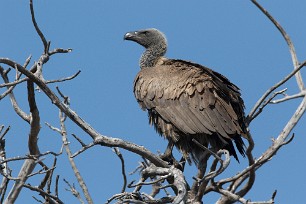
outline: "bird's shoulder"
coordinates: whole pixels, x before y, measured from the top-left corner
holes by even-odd
[[[145,80],[160,80],[164,81],[165,84],[168,80],[168,82],[175,83],[187,83],[190,79],[194,80],[195,79],[199,79],[199,78],[207,80],[211,80],[212,78],[209,72],[205,71],[204,67],[200,65],[191,62],[180,60],[173,59],[169,59],[162,57],[155,64],[155,66],[151,67],[145,67],[140,70],[137,75],[135,79],[136,80],[140,78],[144,79]]]
[[[155,96],[158,98],[168,98],[166,99],[177,98],[183,92],[190,87],[186,86],[196,86],[197,83],[201,81],[202,83],[211,84],[212,77],[202,72],[201,68],[194,66],[191,64],[185,63],[182,61],[164,58],[162,58],[152,67],[145,67],[140,70],[136,76],[134,82],[134,92],[137,99],[143,99],[147,98],[152,100]]]
[[[226,77],[219,73],[209,68],[199,64],[189,61],[182,60],[176,59],[169,59],[162,57],[156,62],[155,66],[151,67],[145,67],[140,70],[135,79],[134,83],[134,87],[143,85],[147,86],[152,83],[160,85],[158,86],[154,86],[149,88],[158,88],[163,89],[168,87],[172,87],[174,88],[179,87],[183,89],[187,88],[189,83],[189,86],[199,86],[204,85],[209,88],[214,88],[226,92],[226,94],[232,93],[240,95],[240,91],[238,87],[234,84],[229,81]]]

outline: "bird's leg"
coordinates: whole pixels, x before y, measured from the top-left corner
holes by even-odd
[[[178,164],[180,168],[179,168],[183,173],[184,169],[186,162],[186,158],[182,157],[179,162]]]
[[[186,160],[183,156],[180,160],[181,161],[177,161],[174,157],[172,153],[174,145],[175,144],[171,141],[170,140],[164,153],[165,154],[160,155],[160,158],[164,160],[165,161],[169,162],[169,164],[174,165],[174,166],[182,171],[184,171],[184,168]]]
[[[199,169],[196,177],[198,180],[195,180],[191,188],[191,191],[188,193],[190,193],[189,197],[193,199],[191,200],[195,200],[198,191],[200,186],[198,181],[200,179],[202,179],[205,173],[205,170],[201,169]]]
[[[176,159],[173,157],[172,150],[173,152],[174,143],[171,141],[170,140],[164,153],[165,154],[160,155],[160,158],[164,160],[165,161],[169,162],[169,163],[173,164],[173,161]]]
[[[202,176],[197,178],[203,178],[205,174],[207,167],[207,162],[211,154],[207,152],[203,158],[201,159],[199,167],[199,171],[198,176]],[[196,196],[195,197],[195,201],[200,202],[201,202],[203,196],[205,192],[207,186],[209,182],[204,180],[205,181],[202,181],[198,187]]]

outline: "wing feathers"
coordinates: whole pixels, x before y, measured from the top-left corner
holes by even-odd
[[[225,77],[210,70],[199,65],[189,63],[177,60],[173,62],[176,65],[172,65],[169,59],[166,64],[148,68],[142,68],[138,74],[134,82],[134,93],[137,100],[143,109],[154,110],[160,121],[153,124],[161,131],[160,133],[173,138],[176,142],[178,139],[179,132],[189,135],[216,135],[224,138],[224,141],[232,140],[236,141],[240,134],[245,133],[244,118],[243,102],[240,96],[239,89],[228,81]],[[238,147],[240,153],[243,147]],[[175,133],[176,136],[170,136]]]

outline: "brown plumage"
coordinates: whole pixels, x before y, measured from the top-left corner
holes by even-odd
[[[137,75],[134,82],[134,93],[137,100],[143,110],[147,110],[149,115],[149,121],[155,128],[158,133],[168,139],[170,146],[173,144],[181,151],[186,160],[191,155],[195,162],[199,163],[206,153],[203,149],[193,142],[193,138],[203,145],[210,148],[216,152],[221,149],[227,149],[231,155],[238,159],[235,149],[232,143],[234,141],[238,150],[243,156],[245,155],[244,144],[240,136],[246,134],[246,129],[244,113],[244,103],[240,96],[239,88],[233,84],[224,76],[208,68],[198,64],[181,60],[168,59],[164,57],[167,47],[167,42],[164,34],[156,29],[148,29],[126,33],[124,39],[134,41],[147,48],[140,60],[140,65],[141,69]]]

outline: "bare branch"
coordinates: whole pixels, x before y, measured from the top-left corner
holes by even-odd
[[[180,204],[186,203],[187,199],[187,184],[184,177],[183,172],[173,166],[169,167],[171,168],[166,168],[156,167],[152,165],[151,166],[143,170],[142,173],[143,177],[154,176],[160,175],[159,176],[171,174],[169,175],[173,176],[173,182],[172,184],[176,187],[177,191],[177,195],[173,201],[173,203]]]
[[[45,122],[45,123],[50,129],[59,133],[61,133],[61,130],[60,129],[53,126],[47,122]]]
[[[271,93],[276,89],[286,82],[293,76],[298,72],[305,66],[306,66],[306,61],[305,61],[301,64],[294,70],[282,80],[277,83],[265,92],[263,96],[258,100],[253,108],[250,112],[247,117],[247,119],[248,125],[254,118],[254,116],[257,110]]]
[[[36,172],[30,174],[26,177],[30,177],[41,174],[46,174],[54,169],[55,168],[49,168],[51,169],[48,169],[44,170],[46,169],[41,169]]]
[[[58,197],[58,185],[59,179],[59,175],[57,175],[56,178],[55,191],[55,196]]]
[[[0,192],[1,198],[0,202],[3,203],[4,197],[6,193],[7,188],[9,183],[9,179],[7,176],[11,177],[11,172],[7,164],[5,163],[0,165],[0,171],[2,175],[4,175],[6,176],[3,176],[2,181],[0,187]],[[1,133],[4,127],[4,125],[3,124],[0,128],[0,134],[1,132],[0,139],[0,159],[1,161],[6,159],[5,141],[4,136],[6,135],[10,128],[10,125],[8,128],[7,127],[3,133]]]
[[[3,165],[4,163],[8,163],[8,162],[20,160],[30,159],[32,159],[28,157],[30,156],[22,156],[24,157],[20,156],[16,156],[18,157],[14,157],[2,160],[0,163],[0,165]]]
[[[38,135],[40,130],[40,118],[38,109],[36,103],[35,98],[34,87],[34,83],[30,81],[27,81],[28,87],[27,85],[28,91],[28,99],[31,115],[31,121],[30,123],[31,127],[29,137],[29,151],[31,155],[39,155],[40,153],[37,143],[38,139]]]
[[[276,194],[276,190],[273,194],[272,197],[269,201],[262,201],[252,202],[241,197],[227,190],[226,190],[219,188],[217,188],[216,186],[215,191],[220,193],[224,195],[224,197],[216,202],[216,204],[223,204],[228,203],[228,202],[222,199],[226,199],[230,199],[231,204],[232,203],[236,201],[238,201],[243,204],[274,204],[274,199]]]
[[[46,84],[53,83],[63,82],[66,81],[71,80],[78,76],[81,72],[80,69],[78,72],[73,75],[69,77],[67,77],[60,79],[53,80],[49,80],[45,82]]]
[[[61,128],[61,130],[60,132],[62,136],[62,140],[65,147],[66,152],[68,157],[68,159],[75,175],[82,190],[88,203],[91,204],[93,204],[93,201],[90,195],[87,187],[85,182],[80,173],[73,158],[72,159],[72,154],[70,149],[68,140],[67,135],[66,125],[65,124],[66,116],[60,109],[59,114],[59,116]],[[68,106],[69,104],[69,98],[64,96],[60,91],[58,88],[57,88],[59,92],[65,100],[66,105]]]
[[[24,67],[26,68],[30,62],[30,61],[32,57],[31,54],[26,60],[23,66]]]
[[[17,85],[24,82],[28,80],[27,78],[24,78],[13,82],[11,82],[0,84],[0,88],[5,87],[9,87]]]
[[[262,7],[255,0],[251,0],[274,24],[279,30],[285,39],[289,47],[294,66],[294,70],[287,76],[268,90],[257,102],[247,118],[248,125],[254,118],[260,114],[269,103],[278,103],[289,100],[294,98],[303,97],[303,100],[298,108],[283,130],[273,142],[273,143],[256,161],[251,154],[254,147],[254,142],[249,132],[246,137],[249,143],[246,153],[249,163],[247,167],[235,176],[215,182],[216,177],[222,173],[227,167],[230,161],[230,157],[228,151],[220,151],[216,153],[194,141],[208,153],[207,159],[196,180],[196,188],[189,189],[185,180],[182,172],[159,158],[159,157],[143,147],[118,138],[114,138],[103,135],[98,132],[87,123],[73,110],[69,106],[69,98],[63,95],[57,87],[58,93],[57,95],[49,88],[48,83],[55,83],[73,79],[81,72],[79,71],[72,76],[60,79],[50,80],[43,79],[43,65],[48,61],[50,56],[57,53],[67,53],[73,51],[69,49],[58,48],[50,51],[50,41],[47,41],[37,24],[34,13],[33,0],[30,0],[30,6],[32,21],[36,31],[42,41],[44,48],[44,52],[36,63],[28,70],[25,68],[30,64],[31,56],[27,59],[23,66],[8,59],[0,58],[0,62],[10,66],[9,70],[5,70],[0,66],[0,70],[7,79],[0,87],[7,87],[7,91],[0,96],[0,99],[10,94],[17,105],[12,90],[19,84],[27,80],[28,88],[28,98],[31,114],[23,117],[28,119],[31,126],[29,137],[29,146],[30,156],[7,159],[4,156],[0,163],[3,167],[15,159],[25,159],[24,164],[17,178],[11,178],[9,169],[1,169],[3,174],[7,181],[10,179],[17,180],[8,198],[5,203],[14,202],[21,188],[25,187],[38,192],[44,197],[46,203],[63,203],[58,198],[58,184],[59,176],[56,177],[55,196],[50,194],[51,183],[56,163],[56,157],[52,168],[49,168],[44,165],[42,156],[50,154],[57,156],[62,153],[64,146],[73,170],[84,193],[88,203],[93,203],[91,199],[86,186],[74,162],[73,157],[90,148],[96,145],[108,147],[113,147],[121,161],[123,180],[123,184],[122,193],[116,195],[107,201],[110,202],[115,199],[120,203],[161,203],[166,202],[163,198],[158,200],[153,197],[160,192],[154,190],[163,188],[174,187],[175,197],[169,197],[167,201],[170,202],[180,204],[186,203],[190,192],[194,190],[196,191],[193,196],[197,198],[194,203],[201,203],[204,193],[214,191],[222,195],[217,203],[231,203],[237,201],[244,204],[274,203],[275,192],[272,196],[271,200],[259,202],[251,202],[243,197],[250,189],[253,185],[255,178],[255,171],[272,158],[281,147],[289,143],[293,140],[294,135],[289,138],[290,132],[306,110],[306,94],[300,71],[306,65],[306,61],[299,65],[293,45],[289,37],[284,30],[274,18]],[[38,110],[36,106],[34,91],[34,83],[50,98],[52,103],[59,108],[59,116],[61,124],[61,128],[56,128],[47,123],[48,126],[62,135],[63,144],[59,154],[54,152],[48,151],[42,154],[38,151],[37,138],[40,129],[39,124],[40,119]],[[125,192],[127,183],[124,160],[118,148],[121,148],[133,152],[143,157],[145,161],[141,167],[142,177],[138,184],[130,186],[135,187],[134,192],[130,193]],[[78,152],[72,155],[69,145],[65,124],[66,117],[68,117],[91,137],[92,141],[87,145],[78,137],[72,134],[82,147]],[[282,99],[274,100],[276,96],[285,92],[285,90],[275,92],[275,90],[294,76],[295,74],[301,92],[290,96],[286,96]],[[26,178],[38,174],[46,174],[39,187],[35,187],[25,184]],[[151,185],[154,193],[151,195],[139,192],[141,185]],[[10,83],[7,74],[12,67],[16,72],[16,80]],[[71,191],[83,204],[84,203],[78,191],[65,180]],[[208,159],[210,154],[214,156],[209,173],[206,172]],[[43,169],[32,174],[36,163],[42,164]],[[2,148],[2,140],[6,133],[0,134],[0,148]],[[167,179],[169,185],[162,186],[165,179]],[[59,99],[58,95],[64,98],[63,102]],[[225,154],[225,161],[222,158],[221,154]],[[42,190],[47,184],[47,191]],[[23,74],[26,78],[20,79]],[[151,181],[145,182],[149,177]],[[225,185],[227,189],[223,189]]]
[[[147,182],[143,182],[141,181],[135,184],[132,183],[128,185],[129,188],[138,187],[136,186],[150,185],[158,183],[165,180],[166,179],[172,176],[171,174],[166,174],[168,175],[159,176],[159,178],[155,180]],[[167,187],[169,187],[168,185]]]
[[[72,133],[72,136],[80,143],[82,147],[85,147],[86,145],[79,137]]]
[[[284,89],[273,93],[271,97],[267,100],[262,102],[262,105],[258,108],[257,112],[255,112],[252,118],[252,120],[257,117],[270,102],[274,99],[277,95],[284,94],[284,92],[288,89],[286,88]]]
[[[126,187],[127,183],[127,179],[125,171],[125,164],[124,159],[119,149],[119,148],[116,147],[112,149],[114,150],[114,151],[119,158],[121,162],[121,167],[123,178],[123,186],[121,191],[122,193],[125,192]]]
[[[67,77],[59,79],[52,80],[48,80],[45,82],[46,84],[53,83],[57,83],[66,81],[71,80],[77,77],[81,72],[81,70],[77,71],[74,75]],[[24,78],[16,80],[13,82],[11,82],[0,84],[0,88],[5,87],[9,87],[17,85],[24,82],[28,80],[28,78]],[[17,77],[20,78],[20,77],[21,76]]]
[[[7,63],[8,65],[12,65],[16,66],[19,71],[24,74],[36,83],[45,93],[60,110],[61,110],[73,121],[93,138],[98,143],[104,146],[115,147],[120,147],[141,155],[149,159],[154,163],[159,166],[163,166],[164,167],[169,166],[157,156],[153,154],[149,151],[142,147],[122,140],[118,138],[114,138],[103,136],[101,135],[82,119],[73,111],[68,107],[62,103],[59,99],[49,88],[42,80],[37,77],[17,63],[15,65],[13,61],[4,58],[0,58],[0,63]]]
[[[200,183],[204,181],[207,181],[214,178],[219,175],[227,168],[230,163],[230,156],[228,151],[222,149],[218,151],[218,156],[222,154],[226,155],[225,156],[225,160],[219,160],[216,156],[212,166],[212,167],[215,166],[218,161],[220,162],[220,167],[216,170],[215,171],[213,167],[210,172],[202,178],[199,182]]]
[[[80,203],[84,204],[84,202],[81,197],[80,194],[75,188],[74,184],[72,185],[66,180],[64,178],[64,182],[68,185],[70,189],[66,189],[66,190],[71,192],[80,202]]]
[[[3,141],[4,136],[7,134],[11,127],[9,126],[7,127],[3,133],[1,133],[2,131],[4,127],[3,124],[0,129],[0,134],[1,132],[0,139],[0,141]]]
[[[95,142],[95,144],[99,144],[104,146],[113,147],[119,147],[135,153],[140,155],[148,159],[153,163],[158,166],[163,167],[167,167],[169,166],[166,162],[159,158],[159,157],[143,147],[123,140],[122,139],[109,137],[102,135],[94,129],[78,115],[76,113],[63,103],[60,100],[46,84],[42,80],[20,65],[10,60],[4,58],[0,58],[0,63],[4,63],[10,65],[16,66],[17,69],[26,76],[38,85],[41,89],[51,100],[54,105],[55,105],[63,112],[76,124],[84,130]]]
[[[192,142],[196,143],[196,144],[204,150],[210,153],[211,154],[217,159],[222,162],[222,159],[219,155],[212,151],[208,148],[198,142],[197,140],[193,139],[192,138]]]
[[[93,142],[91,142],[91,143],[82,147],[82,149],[81,149],[72,155],[70,156],[73,158],[85,151],[90,148],[98,144],[99,143]]]
[[[289,36],[279,23],[270,15],[268,11],[261,6],[256,0],[252,0],[253,3],[263,12],[276,27],[280,32],[288,45],[292,60],[295,71],[297,68],[298,70],[299,64],[295,50],[294,46]],[[300,91],[301,91],[305,89],[301,74],[300,72],[296,72],[296,77],[297,83],[299,87]]]
[[[41,189],[43,189],[44,188],[46,184],[48,184],[47,193],[50,193],[51,192],[50,189],[51,184],[52,176],[54,172],[54,170],[56,167],[57,158],[55,156],[54,159],[53,166],[50,168],[49,169],[46,165],[42,164],[44,169],[46,172],[46,174],[44,178],[41,182],[39,186],[37,187]]]
[[[37,144],[38,136],[40,129],[40,119],[39,112],[36,105],[35,98],[34,90],[34,86],[33,82],[29,81],[28,82],[28,87],[27,85],[28,93],[28,101],[30,108],[31,115],[32,117],[30,121],[30,131],[29,135],[28,144],[29,151],[31,155],[38,155],[40,154],[39,149]],[[18,196],[29,175],[34,169],[36,165],[35,161],[31,159],[26,159],[28,160],[25,160],[23,165],[20,171],[18,176],[19,180],[16,181],[5,201],[5,203],[14,203]]]
[[[136,167],[134,171],[133,169],[133,171],[128,174],[131,175],[132,175],[139,171],[139,172],[145,168],[145,164],[144,166],[143,162],[139,162],[139,166]]]
[[[14,87],[14,86],[11,87],[7,89],[11,89],[9,90],[11,91],[7,92],[10,96],[10,99],[13,107],[16,113],[24,120],[29,123],[30,123],[30,116],[25,113],[19,106],[17,102],[13,92],[12,91]],[[9,83],[9,80],[7,74],[9,72],[5,72],[3,68],[0,65],[0,73],[5,83]]]
[[[0,88],[3,87],[8,87],[6,91],[2,94],[0,96],[0,100],[5,97],[9,94],[10,94],[17,84],[20,84],[17,82],[21,82],[20,83],[27,80],[27,78],[25,78],[21,80],[18,80],[21,78],[22,74],[20,73],[18,73],[16,77],[15,82],[10,83],[8,79],[7,75],[11,68],[7,69],[9,70],[4,70],[0,65],[0,71],[2,72],[1,76],[2,75],[6,76],[7,80],[8,83],[1,84],[0,87]],[[25,65],[26,65],[27,65],[27,61],[25,63]],[[10,85],[10,87],[9,87],[5,85]],[[28,60],[30,58],[26,59]],[[23,66],[25,67],[27,67],[25,66]]]
[[[48,197],[54,200],[55,202],[56,200],[56,203],[60,204],[64,204],[64,202],[62,201],[57,197],[45,192],[45,191],[37,187],[32,186],[28,184],[24,184],[23,186],[33,191],[34,191],[38,192],[44,196]]]
[[[55,50],[49,52],[49,54],[50,56],[54,54],[61,53],[68,53],[72,52],[72,49],[70,48],[66,49],[58,48],[57,49],[53,49]]]
[[[306,107],[306,97],[304,97],[303,100],[299,106],[296,110],[296,111],[278,136],[273,142],[273,143],[259,158],[255,160],[253,164],[249,166],[239,173],[232,177],[228,179],[223,179],[216,183],[220,183],[218,185],[229,182],[239,179],[239,178],[244,179],[242,176],[253,170],[260,168],[261,166],[272,158],[272,156],[276,154],[280,147],[286,144],[286,138],[287,140],[289,134],[297,123],[305,111]],[[292,137],[288,140],[291,141]]]
[[[70,105],[70,101],[69,97],[64,95],[60,90],[58,86],[57,85],[56,89],[61,97],[65,100],[63,101],[65,105],[69,106]],[[67,117],[62,113],[60,113],[60,116],[65,118],[63,118],[65,121]]]
[[[292,95],[291,96],[287,95],[284,97],[280,99],[270,101],[271,104],[275,104],[283,102],[294,99],[298,98],[303,97],[306,95],[306,90],[301,91],[300,93]]]
[[[41,39],[42,42],[44,46],[44,54],[47,54],[49,49],[48,43],[44,36],[44,35],[41,31],[37,24],[34,13],[33,2],[33,0],[30,0],[30,8],[32,20],[34,26],[37,33]]]
[[[286,141],[285,140],[282,144],[282,146],[285,145],[290,144],[288,143],[292,142],[293,138],[294,140],[295,134],[293,133],[291,137]]]

